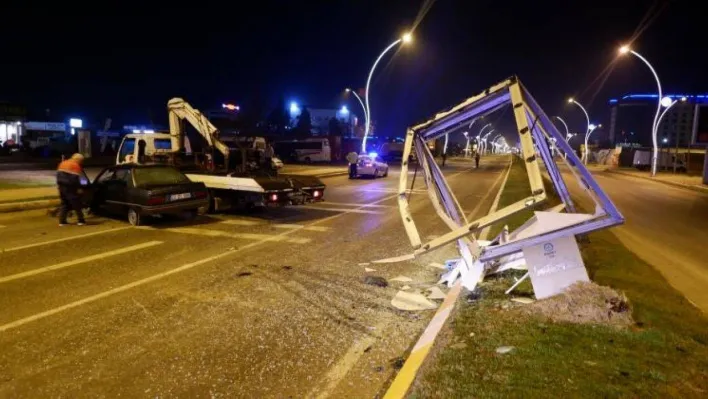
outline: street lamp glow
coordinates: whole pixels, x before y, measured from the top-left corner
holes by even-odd
[[[293,101],[293,102],[290,103],[290,112],[293,114],[297,113],[300,111],[299,107],[297,103]]]
[[[589,124],[591,125],[588,125],[588,129],[590,130],[594,130],[598,127],[597,126],[593,124]]]
[[[661,105],[662,106],[666,108],[672,105],[673,101],[670,97],[666,96],[662,98],[660,103]]]
[[[376,67],[385,54],[401,42],[408,43],[413,39],[410,33],[405,33],[402,38],[398,39],[392,43],[382,51],[375,61],[369,73],[365,89],[365,117],[366,119],[364,136],[362,142],[361,152],[365,154],[366,152],[366,143],[370,129],[371,120],[371,116],[369,98],[371,80]]]
[[[619,47],[619,53],[622,54],[626,54],[632,50],[626,45]]]
[[[573,103],[575,102],[574,97],[573,99],[572,97],[568,99],[568,103]]]
[[[340,113],[344,114],[348,114],[349,112],[348,107],[347,109],[346,105],[343,105],[340,110]]]
[[[682,102],[683,102],[687,101],[687,97],[683,96],[685,97],[681,97],[680,100]]]

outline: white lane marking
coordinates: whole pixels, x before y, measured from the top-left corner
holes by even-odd
[[[379,208],[397,208],[397,206],[395,205],[374,205],[357,203],[353,203],[333,202],[328,201],[324,202],[318,203],[318,205],[323,206],[333,205],[336,206],[346,206],[361,207],[368,208],[366,207]]]
[[[370,214],[381,214],[384,212],[379,211],[360,209],[355,208],[351,209],[347,208],[328,208],[316,206],[306,206],[302,205],[304,206],[299,206],[299,208],[310,209],[333,212],[353,213]]]
[[[221,224],[237,225],[242,226],[259,226],[270,227],[278,229],[301,229],[309,231],[314,231],[323,232],[331,230],[329,227],[321,226],[309,226],[298,224],[271,224],[263,222],[258,222],[242,220],[235,219],[233,220],[222,220]]]
[[[120,293],[181,272],[222,258],[235,253],[241,252],[274,240],[278,237],[292,234],[299,231],[299,229],[288,230],[275,236],[270,236],[259,241],[251,243],[236,249],[231,249],[216,255],[183,265],[179,267],[139,280],[115,288],[80,300],[11,322],[0,326],[0,332],[6,331],[43,318],[89,303]],[[317,220],[307,226],[312,226],[336,219],[358,209],[353,209],[348,212],[341,213]],[[396,197],[397,194],[370,203],[369,205],[379,204]],[[447,178],[455,177],[471,170],[471,168],[451,175]],[[346,371],[345,373],[337,375],[346,375]],[[336,382],[332,385],[336,387]]]
[[[398,190],[394,188],[364,188],[357,191],[370,192],[392,193],[398,193]],[[412,190],[408,189],[407,188],[406,193],[408,193],[412,191],[414,193],[427,193],[427,190],[416,189]]]
[[[47,272],[61,269],[80,264],[101,260],[105,258],[139,250],[162,244],[164,242],[158,241],[151,241],[144,243],[135,245],[101,253],[52,265],[7,276],[0,277],[0,283],[2,283],[28,277]]]
[[[221,237],[250,240],[262,240],[266,238],[272,238],[273,241],[285,242],[297,244],[305,244],[310,242],[311,240],[307,238],[299,238],[282,237],[275,235],[252,233],[234,233],[225,231],[204,229],[199,228],[179,227],[160,229],[152,227],[138,227],[138,229],[158,231],[163,231],[175,233],[189,234],[210,237]]]
[[[254,226],[261,225],[264,223],[260,222],[248,220],[232,219],[226,219],[220,222],[221,223],[234,225],[247,226]]]
[[[64,237],[59,239],[51,240],[15,247],[10,248],[0,249],[0,253],[4,252],[8,252],[21,250],[46,245],[84,238],[107,233],[115,232],[131,228],[131,226],[126,226],[124,227],[120,227],[107,230],[103,230],[89,233],[72,236],[68,237]]]
[[[1,225],[0,224],[0,228],[4,228],[7,226]]]

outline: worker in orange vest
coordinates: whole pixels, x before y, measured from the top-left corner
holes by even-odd
[[[67,216],[70,210],[76,211],[79,226],[85,225],[85,220],[82,212],[81,189],[81,179],[84,175],[83,166],[84,156],[78,153],[74,153],[69,160],[62,161],[59,165],[57,171],[57,181],[61,202],[61,208],[59,214],[59,226],[63,226],[67,225]]]

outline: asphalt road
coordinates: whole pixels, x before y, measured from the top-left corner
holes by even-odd
[[[708,194],[702,193],[608,172],[594,172],[594,176],[624,216],[626,220],[625,225],[611,229],[621,242],[644,261],[652,265],[663,274],[667,281],[704,312],[708,312],[708,244]],[[564,177],[568,183],[572,195],[586,205],[593,203],[582,192],[569,174],[564,172]]]
[[[409,262],[370,266],[387,279],[403,274],[414,280],[381,288],[363,284],[365,262],[411,252],[394,200],[399,174],[393,169],[387,179],[350,181],[345,177],[327,178],[326,202],[305,207],[273,209],[257,214],[226,214],[201,217],[194,223],[160,220],[147,227],[131,228],[124,220],[93,217],[88,226],[60,227],[40,210],[0,216],[0,397],[375,397],[393,375],[395,360],[405,354],[430,319],[432,312],[404,312],[391,307],[390,300],[404,283],[418,289],[436,282],[440,270],[429,266],[455,253],[450,247]],[[483,158],[480,170],[472,170],[470,163],[449,163],[445,172],[466,213],[481,216],[488,212],[508,158]],[[413,214],[425,240],[447,231],[432,209],[419,177],[411,199]]]

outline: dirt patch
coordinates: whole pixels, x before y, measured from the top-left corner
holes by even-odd
[[[605,324],[622,327],[626,327],[634,324],[631,314],[628,301],[625,295],[605,286],[601,286],[591,282],[580,282],[568,287],[564,293],[533,303],[522,308],[525,313],[539,315],[556,322],[567,322],[581,324]]]

